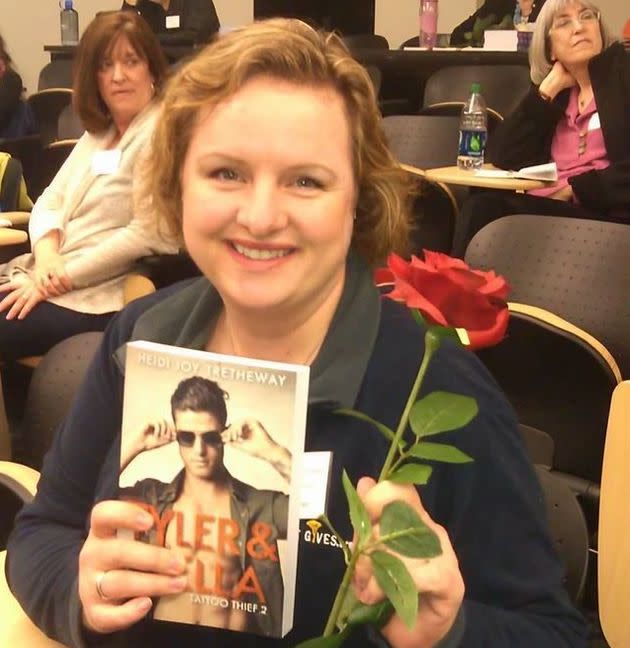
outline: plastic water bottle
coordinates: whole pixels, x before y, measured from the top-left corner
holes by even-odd
[[[461,111],[459,131],[459,146],[457,160],[457,166],[461,169],[478,169],[483,165],[487,134],[487,109],[486,104],[481,94],[481,85],[474,82],[471,87],[471,94]]]
[[[438,11],[438,0],[420,0],[419,7],[419,43],[420,47],[431,49],[436,46]]]
[[[72,0],[64,0],[64,6],[60,13],[61,41],[62,45],[76,45],[79,40],[79,34],[78,15],[77,11],[73,8],[73,4]]]

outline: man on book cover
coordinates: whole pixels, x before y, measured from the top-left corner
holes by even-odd
[[[189,589],[182,594],[163,597],[155,604],[153,618],[205,625],[280,637],[283,600],[283,583],[276,540],[286,538],[288,503],[287,496],[279,491],[258,489],[234,478],[224,464],[224,446],[229,444],[242,451],[245,461],[248,455],[268,461],[284,479],[290,481],[292,455],[287,449],[276,443],[259,421],[251,419],[227,425],[226,393],[213,381],[196,375],[180,381],[171,398],[172,421],[163,421],[147,424],[135,434],[124,434],[121,446],[121,472],[138,455],[176,440],[184,467],[169,484],[150,477],[120,491],[121,499],[139,502],[154,515],[155,525],[142,539],[171,548],[181,554],[188,563]]]

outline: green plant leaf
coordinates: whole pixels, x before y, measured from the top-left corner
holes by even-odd
[[[423,441],[412,446],[407,452],[415,458],[457,464],[468,463],[474,461],[474,459],[454,446],[446,444],[432,443]]]
[[[380,529],[381,541],[391,549],[405,556],[416,558],[431,558],[441,555],[442,551],[439,539],[433,530],[429,528],[412,507],[403,501],[393,501],[385,506],[380,517]],[[390,539],[386,536],[395,536]],[[398,535],[405,532],[405,535]]]
[[[406,463],[387,476],[387,480],[401,484],[414,484],[423,485],[427,483],[432,473],[433,469],[431,466],[413,463]]]
[[[333,413],[352,417],[361,420],[370,424],[377,428],[390,443],[394,440],[394,432],[388,427],[382,423],[373,419],[367,415],[359,411],[345,408],[339,408]],[[401,441],[399,447],[402,451],[406,444]]]
[[[327,637],[322,636],[309,639],[296,645],[295,648],[337,648],[341,646],[352,630],[352,626],[347,626],[342,632],[331,635]]]
[[[370,555],[376,580],[386,596],[390,600],[396,611],[406,625],[411,628],[416,620],[418,608],[418,593],[412,578],[402,561],[391,554],[383,551],[374,551]]]
[[[411,427],[418,438],[453,430],[464,426],[476,416],[478,408],[474,398],[449,392],[435,391],[416,402],[412,407],[409,418]]]
[[[387,599],[384,600],[374,605],[367,605],[359,603],[348,617],[346,622],[350,625],[358,625],[368,623],[379,629],[385,625],[391,616],[394,610],[392,603]]]
[[[359,497],[345,470],[344,469],[342,476],[343,485],[349,505],[350,519],[353,527],[359,539],[360,545],[370,538],[372,531],[372,526],[366,509],[363,503]]]

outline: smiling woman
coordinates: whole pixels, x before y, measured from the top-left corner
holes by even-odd
[[[500,168],[515,169],[554,161],[558,169],[558,181],[524,195],[515,195],[504,191],[479,193],[465,203],[456,226],[454,253],[462,257],[470,238],[487,223],[510,213],[527,213],[563,216],[630,223],[630,140],[628,123],[624,116],[630,114],[630,56],[620,43],[614,41],[604,23],[598,6],[589,1],[569,0],[547,0],[538,17],[529,53],[533,86],[513,113],[496,129],[488,143],[488,159]]]
[[[330,468],[320,476],[328,486],[327,516],[343,538],[353,537],[345,502],[342,473],[356,483],[377,530],[385,505],[402,498],[438,533],[442,554],[434,559],[410,561],[413,593],[421,594],[423,603],[409,625],[396,613],[379,629],[362,626],[348,638],[347,648],[375,645],[478,648],[583,648],[584,625],[562,589],[562,572],[546,529],[541,493],[520,441],[514,413],[473,353],[447,341],[435,355],[422,388],[467,394],[477,401],[480,413],[465,427],[450,433],[449,441],[476,460],[463,466],[442,465],[426,487],[375,481],[390,443],[366,421],[339,415],[338,408],[353,408],[394,428],[418,374],[426,332],[400,303],[380,299],[371,272],[392,250],[404,251],[408,228],[409,180],[387,147],[371,79],[334,33],[318,32],[300,21],[279,19],[258,22],[220,37],[181,68],[167,84],[143,184],[158,216],[183,240],[204,276],[130,304],[110,326],[84,386],[45,463],[37,497],[18,519],[8,550],[9,582],[21,604],[47,633],[73,646],[135,646],[205,648],[288,648],[320,633],[345,569],[343,552],[331,543],[311,541],[314,521],[303,521],[297,550],[294,628],[283,638],[260,638],[229,611],[215,611],[211,602],[199,613],[223,619],[208,627],[154,621],[164,594],[177,592],[189,607],[194,602],[181,578],[187,566],[169,540],[160,547],[118,537],[116,529],[147,533],[150,523],[131,502],[116,501],[120,460],[129,456],[120,440],[124,372],[114,352],[135,338],[242,356],[310,365],[306,450],[331,453]],[[171,494],[186,499],[188,483],[215,488],[209,479],[223,475],[221,441],[249,447],[253,457],[271,457],[271,465],[286,479],[293,466],[291,454],[276,444],[258,420],[259,400],[250,398],[251,422],[226,424],[225,408],[212,416],[192,403],[172,407],[172,423],[157,427],[160,439],[178,439],[180,455],[193,481],[174,484]],[[263,500],[241,496],[206,511],[214,517],[278,519],[278,499],[266,493]],[[383,593],[368,570],[352,587],[365,603],[381,601]],[[228,588],[248,566],[247,542],[238,541]],[[268,583],[276,582],[277,561],[272,561]]]

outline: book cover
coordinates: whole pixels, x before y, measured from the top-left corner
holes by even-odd
[[[204,625],[274,637],[284,636],[292,627],[293,617],[309,370],[306,366],[260,361],[140,341],[127,344],[121,448],[120,498],[138,503],[154,517],[153,528],[136,538],[167,547],[183,556],[187,564],[188,588],[182,593],[160,597],[154,602],[153,619]]]
[[[475,170],[474,174],[481,177],[498,178],[515,178],[536,180],[552,182],[557,181],[558,177],[556,162],[552,162],[539,165],[524,167],[516,171],[497,169],[479,169]]]

